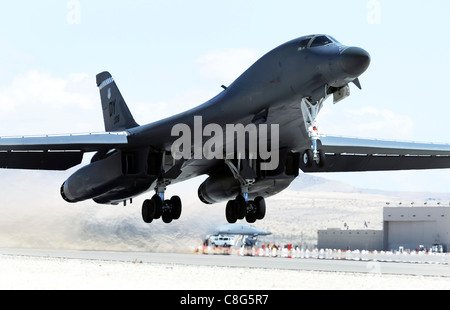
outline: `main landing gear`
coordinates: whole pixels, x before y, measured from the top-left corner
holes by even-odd
[[[248,201],[248,189],[255,181],[255,176],[256,160],[248,159],[249,160],[238,159],[237,164],[237,168],[231,160],[225,160],[225,162],[231,171],[235,179],[239,180],[241,187],[241,194],[236,197],[236,199],[230,200],[227,203],[225,211],[226,218],[229,223],[234,223],[238,220],[241,220],[245,218],[248,223],[253,223],[257,220],[261,220],[265,217],[266,211],[266,206],[264,198],[260,196],[256,197],[253,201]]]
[[[181,200],[179,196],[172,196],[169,200],[164,200],[164,195],[166,183],[160,183],[155,189],[156,192],[151,199],[148,199],[143,202],[142,209],[142,217],[145,223],[151,223],[155,219],[163,218],[162,219],[164,223],[170,223],[174,220],[178,220],[180,218],[182,210],[182,204]]]
[[[264,198],[259,196],[252,201],[246,201],[242,195],[238,195],[236,199],[228,201],[226,208],[226,218],[229,223],[235,223],[238,219],[241,220],[245,218],[248,223],[253,223],[257,220],[262,220],[265,216],[266,210],[266,206]]]

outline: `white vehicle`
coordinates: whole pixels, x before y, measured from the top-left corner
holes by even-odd
[[[214,246],[223,247],[230,247],[234,245],[235,241],[233,236],[215,235],[217,236],[211,236],[209,240],[209,243]]]

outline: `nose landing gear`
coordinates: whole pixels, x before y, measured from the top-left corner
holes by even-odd
[[[316,119],[323,105],[324,98],[313,104],[307,98],[303,98],[301,102],[301,107],[305,124],[306,129],[309,136],[311,140],[311,149],[307,149],[303,154],[303,164],[307,167],[311,167],[315,162],[318,167],[323,167],[325,163],[325,153],[319,149],[318,140],[320,140],[320,136],[317,124],[316,123]]]
[[[316,149],[316,153],[314,155],[314,151],[311,149],[307,149],[303,154],[303,163],[305,167],[311,167],[314,163],[319,167],[323,167],[325,164],[326,156],[324,152]]]

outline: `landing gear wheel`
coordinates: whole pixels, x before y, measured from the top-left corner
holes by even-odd
[[[142,217],[145,223],[150,223],[153,221],[153,217],[152,216],[154,207],[152,203],[152,201],[147,199],[148,200],[145,200],[142,206]]]
[[[152,198],[144,201],[142,207],[142,217],[145,223],[150,223],[156,219],[162,218],[164,223],[170,223],[174,220],[178,220],[180,218],[182,210],[182,204],[181,200],[179,196],[174,196],[169,200],[162,201],[161,197],[156,193]]]
[[[167,224],[172,222],[173,218],[172,216],[172,212],[169,210],[165,210],[162,215],[162,221]],[[170,203],[170,201],[168,200],[166,200],[165,203]]]
[[[303,164],[307,167],[311,167],[313,162],[313,151],[311,149],[307,149],[303,154]]]
[[[324,152],[322,151],[318,151],[318,159],[316,161],[317,166],[319,167],[323,167],[325,164],[326,157]]]
[[[171,212],[173,220],[177,220],[180,218],[182,210],[182,204],[181,200],[179,196],[174,196],[170,198],[170,203],[172,207],[172,212]]]
[[[162,213],[162,205],[163,203],[159,195],[155,194],[156,195],[152,196],[151,200],[150,200],[153,205],[152,209],[151,214],[154,219],[158,219],[161,217]]]
[[[235,223],[238,219],[240,220],[245,218],[248,223],[253,223],[257,220],[262,220],[265,216],[266,212],[266,208],[265,199],[260,196],[256,197],[254,201],[246,201],[242,195],[238,195],[236,199],[228,201],[225,212],[228,223]]]
[[[266,211],[266,206],[264,198],[260,196],[259,196],[255,198],[254,203],[256,210],[256,214],[255,212],[256,218],[257,220],[261,220],[265,217]]]
[[[236,204],[236,215],[237,219],[241,220],[245,218],[247,210],[247,203],[242,195],[238,195],[235,200]]]
[[[249,212],[248,211],[245,217],[247,222],[250,223],[255,223],[257,218],[256,219],[256,214],[253,210]]]
[[[237,219],[236,211],[237,207],[236,207],[237,205],[236,200],[231,200],[227,203],[225,212],[228,223],[236,223]]]
[[[162,203],[161,199],[158,195],[154,195],[151,199],[148,199],[143,202],[142,209],[142,217],[145,223],[151,223],[154,219],[158,219],[161,217],[162,211]]]

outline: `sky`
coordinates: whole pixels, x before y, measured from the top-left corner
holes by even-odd
[[[449,102],[447,98],[450,46],[448,38],[450,2],[446,0],[417,1],[388,0],[304,1],[229,0],[225,1],[201,0],[127,1],[47,0],[33,1],[18,0],[3,3],[0,14],[0,136],[66,133],[99,132],[104,130],[99,94],[95,82],[95,74],[107,70],[113,75],[137,123],[145,124],[197,106],[219,93],[221,84],[228,85],[261,56],[287,41],[307,34],[324,33],[331,35],[345,45],[362,47],[371,54],[371,66],[360,78],[363,90],[351,86],[351,96],[335,105],[328,99],[320,115],[319,124],[322,132],[337,135],[411,141],[450,143]],[[416,171],[320,174],[320,176],[349,183],[358,187],[407,191],[424,191],[447,192],[450,179],[450,170]],[[62,183],[67,175],[55,175]]]

